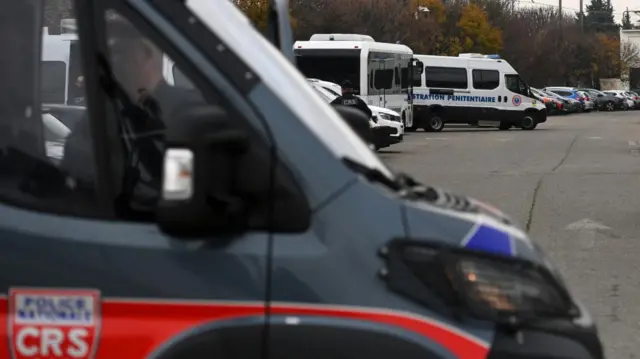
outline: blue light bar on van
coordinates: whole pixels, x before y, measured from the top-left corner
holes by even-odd
[[[496,54],[492,54],[490,55],[486,55],[486,58],[493,59],[500,59],[500,55]]]

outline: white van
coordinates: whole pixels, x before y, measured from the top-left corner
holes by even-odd
[[[367,104],[390,109],[401,114],[403,120],[411,122],[412,114],[411,110],[412,92],[410,77],[412,72],[413,60],[413,51],[405,45],[376,42],[371,36],[352,34],[315,34],[307,41],[298,41],[293,45],[298,69],[308,78],[318,79],[338,84],[348,79],[354,86],[355,94],[360,96]]]
[[[81,75],[80,53],[77,44],[77,34],[49,35],[46,27],[43,32],[42,42],[41,83],[41,96],[43,104],[79,105],[84,99],[84,91],[76,87],[76,78]]]
[[[457,57],[424,55],[414,55],[415,58],[424,64],[424,70],[419,81],[414,82],[413,104],[414,108],[414,123],[407,123],[406,131],[422,128],[426,131],[441,131],[446,123],[467,124],[484,127],[497,127],[501,130],[507,130],[514,126],[527,130],[534,130],[539,123],[546,122],[546,112],[544,104],[533,98],[528,85],[521,79],[517,72],[507,61],[480,54],[461,54]]]

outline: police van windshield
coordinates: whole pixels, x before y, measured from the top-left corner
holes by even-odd
[[[263,83],[280,97],[287,99],[287,105],[296,116],[316,137],[322,141],[333,154],[339,158],[350,158],[391,178],[395,175],[367,145],[329,105],[313,94],[308,82],[300,73],[257,29],[249,27],[247,17],[231,2],[187,1],[190,11],[211,29],[215,30],[217,36],[246,63],[255,66],[254,71],[258,73]],[[351,81],[355,86],[359,85],[359,51],[344,50],[343,55],[334,57],[336,67],[332,68],[322,64],[322,60],[333,60],[324,56],[307,58],[308,52],[299,52],[297,58],[302,69],[318,75],[305,77],[323,79],[324,74],[351,76],[356,79]],[[256,55],[260,55],[260,61],[256,61]],[[340,82],[339,78],[334,81]]]
[[[335,83],[339,84],[348,79],[354,85],[354,93],[360,94],[360,49],[296,49],[295,51],[298,69],[308,78],[313,78]]]

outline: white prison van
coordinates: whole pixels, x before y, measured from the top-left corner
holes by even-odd
[[[294,52],[298,69],[308,78],[317,79],[339,84],[347,79],[353,84],[355,93],[370,105],[391,109],[401,114],[404,122],[411,122],[412,112],[412,87],[410,79],[420,75],[414,71],[413,51],[405,45],[376,42],[371,36],[354,34],[315,34],[307,41],[297,41],[294,45]]]
[[[484,127],[497,127],[501,130],[507,130],[512,127],[518,127],[524,130],[534,130],[539,123],[546,122],[546,107],[532,96],[529,87],[520,77],[515,69],[505,60],[481,54],[461,54],[457,57],[450,56],[414,55],[424,66],[420,80],[414,79],[413,106],[414,113],[413,122],[406,125],[406,130],[410,131],[421,128],[427,131],[441,131],[446,124],[465,124]]]
[[[43,104],[79,105],[84,99],[84,90],[76,87],[76,80],[81,74],[81,69],[79,48],[77,44],[77,34],[48,35],[48,28],[44,28],[42,39],[41,78],[41,96]]]

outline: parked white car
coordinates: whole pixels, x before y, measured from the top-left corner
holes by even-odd
[[[64,145],[67,137],[72,131],[56,117],[48,113],[44,113],[42,116],[44,127],[44,133],[46,152],[47,157],[55,164],[59,163],[62,159],[64,155]]]
[[[584,102],[584,106],[583,110],[587,111],[587,112],[595,109],[596,107],[595,101],[591,97],[587,92],[583,91],[578,91],[578,92],[582,97]]]
[[[615,97],[624,99],[627,105],[625,109],[635,108],[635,102],[630,97],[625,94],[626,90],[606,90],[608,91],[603,91],[604,93],[613,95]]]
[[[392,110],[376,106],[368,105],[374,117],[377,124],[380,125],[393,127],[397,129],[396,134],[390,135],[398,142],[403,142],[404,126],[402,122],[400,114]],[[307,79],[315,88],[320,88],[323,93],[328,96],[330,101],[341,95],[342,90],[340,85],[334,83],[316,79]]]
[[[629,91],[624,91],[625,96],[630,99],[634,102],[634,104],[633,108],[636,109],[640,109],[640,98],[637,93]]]

